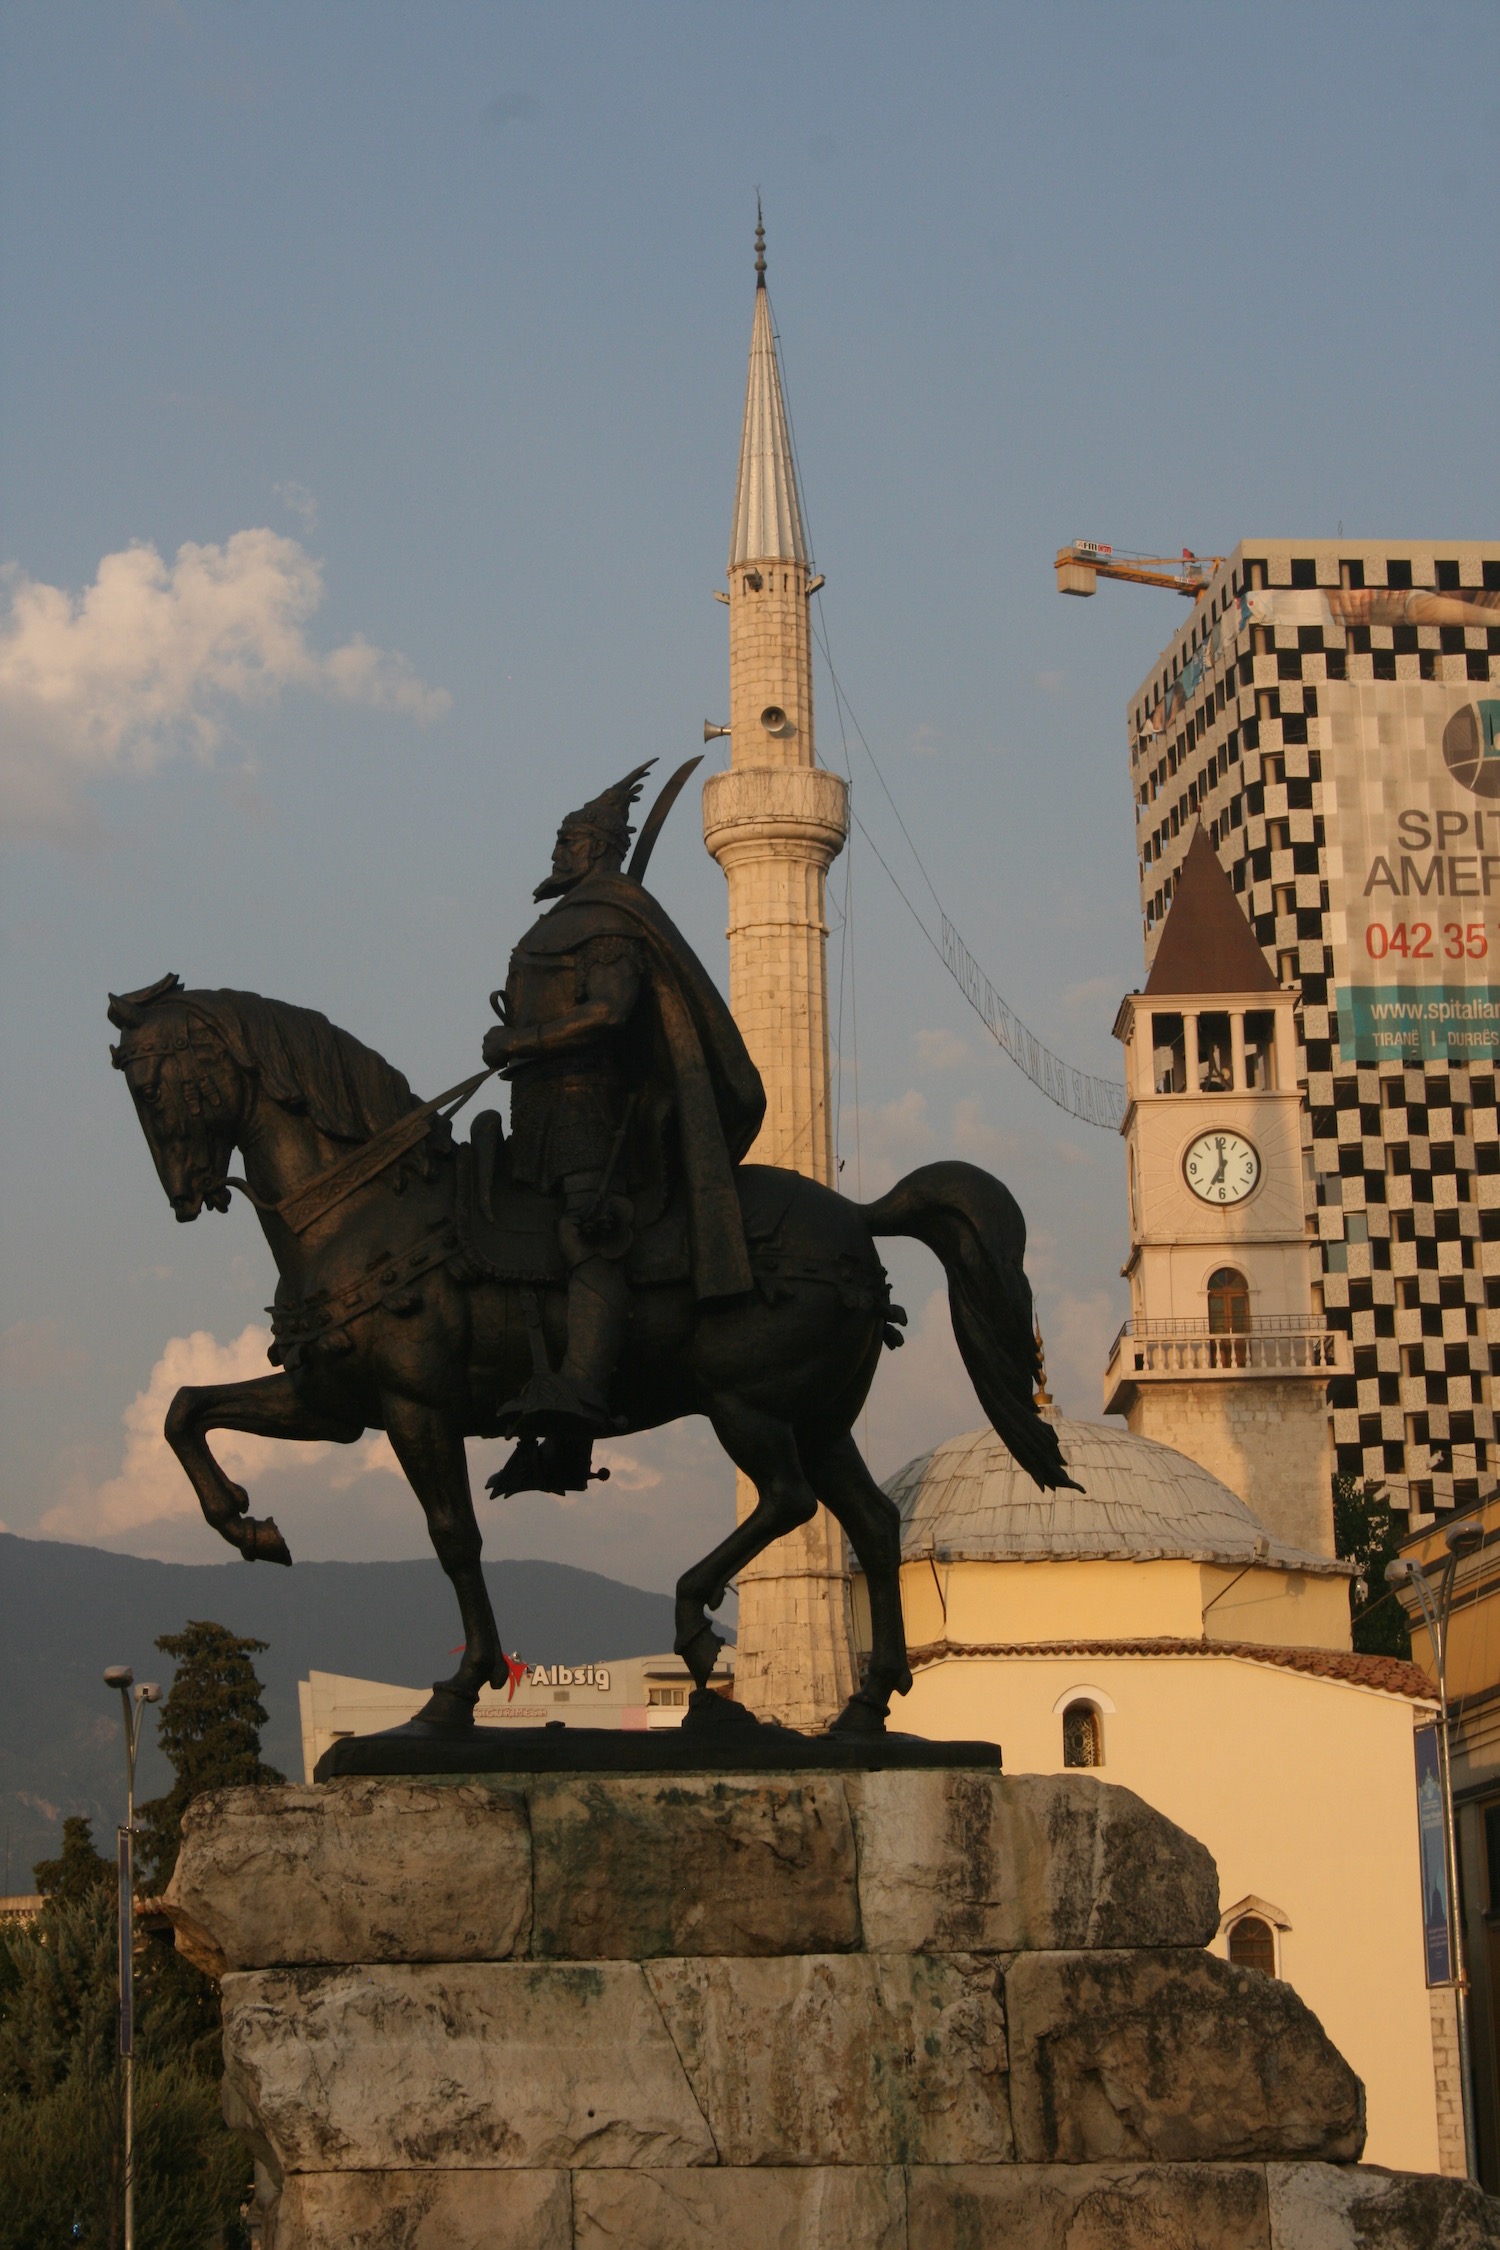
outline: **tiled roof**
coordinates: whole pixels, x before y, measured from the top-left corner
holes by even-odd
[[[1159,1657],[1176,1658],[1229,1657],[1352,1683],[1380,1691],[1435,1703],[1436,1689],[1417,1665],[1394,1657],[1309,1647],[1285,1647],[1249,1642],[1162,1637],[1139,1639],[1107,1639],[1019,1642],[1015,1643],[938,1641],[908,1650],[909,1661],[915,1668],[955,1658],[1040,1656]]]
[[[1056,1424],[1063,1457],[1081,1490],[1040,1491],[990,1428],[954,1437],[901,1468],[884,1486],[902,1512],[902,1555],[907,1559],[1023,1561],[1064,1560],[1191,1560],[1244,1568],[1260,1560],[1274,1567],[1350,1577],[1354,1566],[1327,1556],[1307,1553],[1278,1540],[1228,1487],[1197,1462],[1167,1446],[1107,1424],[1060,1419]]]
[[[1204,828],[1199,824],[1184,858],[1145,987],[1146,997],[1157,998],[1276,990],[1276,983],[1250,925]]]

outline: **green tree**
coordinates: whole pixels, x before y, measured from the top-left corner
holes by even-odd
[[[54,1895],[35,1923],[0,1937],[0,2250],[117,2250],[122,2228],[122,2088],[117,2056],[117,1914],[112,1893],[98,1887],[75,1899]],[[217,2080],[177,2052],[173,2007],[154,1969],[166,1956],[149,1944],[137,1977],[136,2078],[136,2161],[138,2240],[156,2250],[203,2250],[244,2240],[238,2218],[249,2189],[249,2160],[221,2123]]]
[[[117,1919],[113,1867],[94,1850],[88,1821],[70,1817],[58,1860],[40,1863],[36,1877],[48,1900],[33,1926],[0,1937],[0,2250],[117,2250],[121,2211],[121,2079],[117,2055]],[[230,2250],[245,2240],[238,2216],[250,2192],[251,2160],[221,2119],[222,2031],[218,1986],[157,1936],[136,1939],[136,2071],[138,2239],[151,2250]],[[260,1729],[266,1717],[252,1659],[266,1646],[209,1621],[195,1621],[155,1645],[177,1661],[173,1685],[160,1714],[159,1740],[174,1771],[169,1793],[139,1808],[141,1888],[159,1891],[175,1869],[186,1809],[204,1790],[282,1780],[260,1757]]]
[[[1385,1565],[1393,1558],[1406,1531],[1405,1520],[1398,1521],[1381,1484],[1342,1473],[1334,1476],[1332,1490],[1336,1549],[1340,1557],[1355,1562],[1358,1574],[1349,1587],[1353,1647],[1359,1652],[1411,1658],[1410,1630],[1403,1609],[1385,1580]]]
[[[37,1891],[47,1899],[77,1902],[104,1890],[113,1895],[119,1877],[116,1863],[100,1855],[94,1847],[91,1820],[85,1816],[65,1817],[60,1857],[36,1863],[33,1870]]]
[[[142,1886],[152,1893],[164,1889],[175,1867],[181,1840],[183,1814],[194,1798],[208,1790],[237,1786],[281,1784],[286,1777],[260,1759],[260,1730],[267,1718],[252,1658],[269,1644],[237,1635],[213,1621],[190,1621],[181,1633],[161,1636],[154,1645],[178,1664],[171,1688],[162,1707],[157,1741],[175,1771],[170,1792],[139,1807]]]

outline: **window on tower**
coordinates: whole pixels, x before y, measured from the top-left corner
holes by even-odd
[[[1272,1010],[1247,1011],[1245,1019],[1246,1083],[1248,1089],[1258,1091],[1272,1091],[1276,1085],[1275,1062],[1275,1018]]]
[[[1158,1094],[1184,1093],[1187,1083],[1184,1020],[1181,1013],[1153,1013],[1152,1022],[1153,1062],[1153,1085]]]
[[[1210,1357],[1214,1364],[1222,1366],[1248,1364],[1248,1347],[1243,1340],[1248,1334],[1251,1324],[1249,1287],[1245,1277],[1236,1268],[1218,1268],[1210,1275],[1207,1287],[1208,1322],[1210,1337],[1221,1340],[1212,1345]]]
[[[1198,1020],[1199,1076],[1200,1090],[1207,1093],[1229,1092],[1233,1086],[1232,1050],[1230,1018],[1227,1012],[1204,1012]]]

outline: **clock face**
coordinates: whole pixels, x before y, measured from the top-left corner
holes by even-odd
[[[1235,1205],[1248,1197],[1258,1184],[1261,1170],[1260,1158],[1253,1144],[1241,1133],[1228,1129],[1207,1131],[1194,1138],[1184,1157],[1184,1176],[1192,1192],[1202,1201],[1217,1206]]]

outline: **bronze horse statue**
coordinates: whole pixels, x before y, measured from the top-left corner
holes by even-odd
[[[256,1518],[205,1442],[214,1429],[345,1444],[383,1429],[425,1513],[435,1552],[457,1595],[466,1640],[457,1672],[437,1684],[417,1720],[437,1730],[469,1727],[480,1686],[507,1678],[486,1582],[463,1441],[496,1432],[496,1412],[563,1343],[566,1290],[550,1205],[507,1180],[500,1118],[488,1112],[461,1146],[437,1103],[422,1103],[385,1059],[312,1010],[232,990],[186,990],[174,976],[108,1005],[121,1038],[111,1057],[126,1079],[162,1185],[180,1223],[229,1206],[231,1184],[252,1200],[279,1273],[270,1357],[281,1371],[241,1382],[183,1387],[171,1403],[165,1430],[211,1525],[248,1560],[292,1561],[274,1520]],[[756,1508],[676,1585],[676,1646],[701,1692],[721,1643],[708,1620],[738,1569],[825,1504],[846,1532],[869,1587],[873,1646],[864,1679],[834,1727],[853,1733],[882,1731],[892,1695],[910,1688],[901,1606],[899,1512],[868,1471],[851,1434],[883,1349],[901,1340],[875,1238],[908,1235],[928,1244],[945,1266],[956,1341],[987,1416],[1040,1487],[1069,1483],[1054,1431],[1033,1406],[1036,1355],[1022,1213],[1001,1182],[968,1163],[939,1162],[915,1170],[879,1201],[861,1206],[794,1172],[746,1164],[735,1172],[756,1287],[744,1296],[699,1302],[687,1276],[681,1212],[672,1212],[637,1245],[630,1325],[612,1401],[622,1433],[701,1413],[758,1493]],[[238,1148],[245,1178],[228,1177]]]

